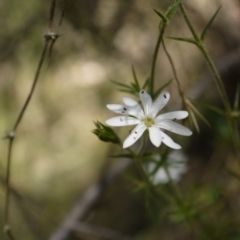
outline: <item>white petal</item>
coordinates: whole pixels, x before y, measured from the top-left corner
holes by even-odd
[[[140,116],[143,117],[144,117],[144,114],[142,108],[138,102],[132,99],[127,97],[123,97],[122,99],[125,105],[132,107],[137,111],[138,111]]]
[[[188,112],[186,111],[173,111],[175,112],[170,112],[163,114],[159,115],[156,119],[157,120],[178,120],[186,118],[188,116]]]
[[[155,101],[152,106],[152,110],[151,113],[152,117],[155,117],[158,113],[168,102],[170,98],[170,94],[168,92],[164,92],[162,93],[161,93]]]
[[[109,110],[119,113],[116,111],[119,111],[125,106],[118,104],[108,104],[106,105]]]
[[[126,114],[137,117],[138,118],[143,118],[144,116],[143,112],[141,108],[140,109],[136,106],[133,107],[127,106],[116,104],[109,104],[108,103],[107,108],[116,113]]]
[[[114,117],[107,120],[106,123],[111,126],[122,126],[135,125],[140,123],[141,121],[138,119],[132,117],[124,116],[116,116],[118,117]]]
[[[143,133],[146,129],[147,128],[144,123],[141,123],[139,124],[132,130],[130,134],[126,139],[123,144],[123,148],[125,148],[129,147],[135,143],[142,135]]]
[[[126,104],[128,106],[132,106],[139,105],[137,101],[133,100],[132,98],[126,97],[122,97],[122,99],[125,105]]]
[[[152,105],[152,99],[150,95],[144,90],[141,90],[139,93],[140,98],[144,109],[145,115],[149,115],[151,111]]]
[[[169,147],[175,149],[180,149],[181,147],[180,145],[176,143],[167,135],[163,132],[161,132],[162,138],[162,142]]]
[[[155,125],[156,125],[160,128],[165,129],[174,133],[185,136],[190,136],[192,133],[189,129],[179,124],[172,121],[167,120],[163,121],[163,120],[159,122],[157,121],[155,121]]]
[[[162,139],[161,130],[160,132],[159,128],[152,126],[153,127],[149,127],[149,136],[152,143],[154,145],[157,147],[159,147],[161,143],[161,137]]]

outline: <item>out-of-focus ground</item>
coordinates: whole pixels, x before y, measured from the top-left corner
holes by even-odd
[[[132,81],[131,64],[132,64],[142,85],[149,75],[152,57],[158,34],[159,18],[152,10],[157,9],[164,12],[173,1],[137,0],[112,1],[108,0],[91,0],[89,1],[68,1],[63,25],[60,31],[63,35],[59,39],[54,47],[51,61],[44,64],[35,93],[18,130],[14,146],[12,162],[12,185],[27,198],[25,205],[37,219],[33,227],[25,221],[17,199],[12,198],[11,218],[13,229],[19,239],[47,239],[68,213],[74,203],[89,186],[97,180],[104,166],[116,160],[106,158],[110,146],[98,140],[91,131],[94,127],[93,121],[99,120],[103,122],[114,115],[105,107],[107,103],[120,103],[122,94],[110,80],[126,83]],[[10,0],[0,2],[1,29],[0,34],[0,132],[2,136],[11,129],[29,91],[40,55],[48,19],[50,1],[31,0],[25,1]],[[184,3],[194,26],[200,32],[219,6],[223,5],[207,36],[206,44],[210,53],[223,75],[228,93],[232,102],[240,75],[239,65],[240,31],[240,1],[185,0]],[[169,223],[157,225],[151,224],[144,209],[143,199],[131,191],[127,178],[123,177],[107,194],[106,199],[100,206],[100,213],[94,213],[91,217],[97,224],[116,229],[139,239],[164,239],[184,239],[184,232],[179,225],[174,226]],[[230,166],[235,162],[229,135],[226,131],[223,119],[217,120],[215,115],[204,110],[213,128],[208,128],[201,123],[202,133],[196,133],[190,138],[176,138],[185,149],[189,157],[189,171],[183,180],[185,186],[191,185],[188,181],[201,182],[200,179],[211,179],[212,168],[218,167],[217,161],[225,162]],[[166,45],[173,58],[184,91],[203,109],[202,103],[207,102],[221,107],[221,102],[215,86],[212,82],[206,65],[201,54],[194,45],[165,39]],[[160,86],[173,78],[172,70],[161,47],[156,69],[156,86]],[[190,33],[179,11],[169,24],[165,36],[191,37]],[[0,174],[2,180],[5,176],[7,147],[7,141],[0,141]],[[172,96],[168,109],[181,109],[181,104],[174,81],[168,88]],[[228,179],[229,186],[226,194],[234,203],[240,199],[235,197],[239,191],[239,183]],[[3,216],[4,208],[5,189],[2,183],[0,190],[0,215]],[[57,0],[56,20],[60,14],[62,2]],[[128,133],[123,128],[120,132],[123,140]],[[80,239],[101,239],[83,235]],[[8,239],[1,232],[0,239]],[[3,225],[3,217],[0,217],[0,225]]]

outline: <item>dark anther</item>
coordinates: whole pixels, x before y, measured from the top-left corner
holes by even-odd
[[[142,95],[144,92],[144,90],[142,90],[141,93]]]
[[[164,97],[165,98],[167,98],[165,94]]]
[[[126,111],[127,109],[124,107],[123,109]]]
[[[174,118],[173,117],[172,121],[176,121],[178,119]]]
[[[135,134],[137,134],[137,131],[135,131]]]

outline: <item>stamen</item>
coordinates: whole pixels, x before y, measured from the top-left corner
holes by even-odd
[[[144,121],[145,125],[148,127],[150,127],[154,124],[154,120],[151,118],[147,117]]]

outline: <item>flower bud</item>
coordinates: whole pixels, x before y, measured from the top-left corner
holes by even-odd
[[[103,124],[98,121],[96,122],[94,122],[94,123],[96,127],[97,128],[92,131],[101,141],[107,142],[111,142],[115,144],[119,144],[120,143],[120,139],[119,138],[112,128],[109,127]]]

